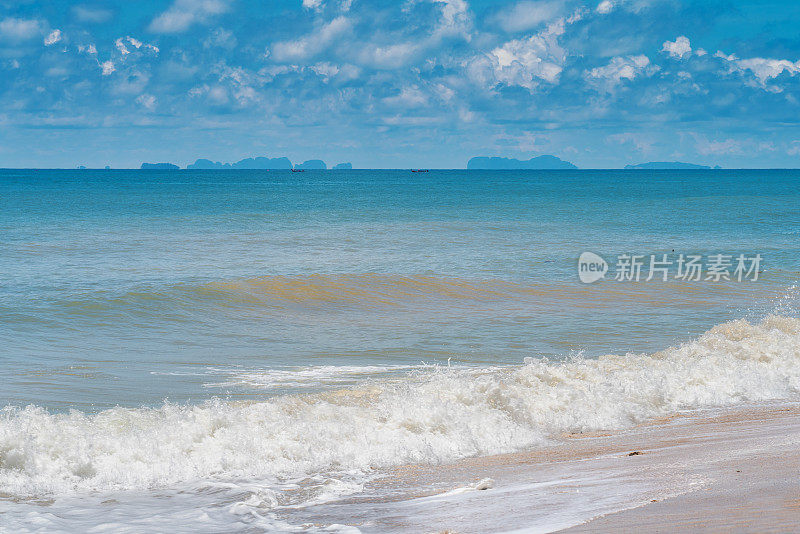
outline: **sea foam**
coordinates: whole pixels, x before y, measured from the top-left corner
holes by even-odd
[[[759,323],[738,320],[716,326],[692,342],[651,354],[608,355],[595,359],[573,358],[561,361],[530,358],[517,368],[438,368],[411,372],[402,380],[373,380],[358,386],[315,394],[272,397],[260,402],[209,401],[199,405],[165,404],[157,408],[115,408],[91,415],[82,412],[52,413],[38,406],[7,407],[0,411],[0,487],[5,495],[24,497],[95,491],[138,490],[209,481],[259,480],[276,482],[314,474],[359,473],[409,463],[440,463],[470,456],[509,452],[556,440],[565,433],[621,428],[682,410],[782,399],[795,400],[800,392],[800,319],[770,316]]]

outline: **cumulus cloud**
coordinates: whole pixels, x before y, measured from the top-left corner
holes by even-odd
[[[469,68],[472,80],[492,87],[498,83],[518,86],[533,90],[542,82],[555,83],[562,72],[566,54],[558,39],[565,32],[565,21],[563,19],[551,24],[544,30],[528,38],[512,40],[473,60]]]
[[[111,75],[116,69],[114,63],[110,60],[98,64],[101,67],[102,75],[105,76]]]
[[[793,75],[800,72],[800,61],[794,62],[783,59],[752,58],[738,60],[736,63],[739,68],[751,71],[758,81],[763,85],[769,80],[777,77],[785,72]]]
[[[142,49],[149,50],[154,53],[159,53],[159,48],[153,45],[145,43],[137,39],[127,35],[124,39],[121,37],[115,40],[115,47],[123,57],[129,55],[132,51],[127,47],[131,45],[134,49],[138,50]]]
[[[205,23],[213,17],[227,12],[230,6],[228,0],[175,0],[171,7],[156,17],[147,28],[151,31],[157,33],[180,33],[185,31],[194,24]]]
[[[469,39],[469,33],[471,26],[468,5],[465,0],[432,0],[434,3],[439,5],[441,9],[441,16],[437,23],[434,38],[440,38],[448,36],[462,36]]]
[[[727,64],[729,73],[751,73],[758,83],[761,88],[768,89],[777,92],[783,90],[779,87],[768,87],[767,82],[785,73],[793,76],[800,72],[800,61],[794,62],[790,60],[782,59],[761,58],[761,57],[742,59],[733,54],[728,55],[718,50],[713,56],[722,60]]]
[[[596,8],[596,12],[600,14],[607,14],[611,12],[614,8],[614,3],[610,0],[603,0]]]
[[[123,56],[127,55],[130,53],[125,44],[122,38],[118,38],[115,42],[115,46],[118,50]]]
[[[323,4],[323,0],[302,0],[302,6],[307,9],[314,9],[316,10],[321,8]]]
[[[692,50],[689,39],[684,36],[678,36],[674,42],[667,41],[663,43],[662,51],[667,53],[672,57],[681,59],[691,54]]]
[[[24,19],[9,17],[0,21],[0,41],[15,43],[21,43],[30,40],[39,36],[43,33],[43,25],[40,21],[31,19]]]
[[[597,82],[607,90],[613,90],[625,80],[631,81],[643,74],[646,74],[646,70],[650,62],[649,57],[642,55],[633,55],[629,56],[618,56],[613,58],[607,65],[595,68],[587,73],[588,78]]]
[[[62,40],[62,33],[60,29],[55,29],[47,35],[44,39],[44,46],[50,46],[57,43]]]

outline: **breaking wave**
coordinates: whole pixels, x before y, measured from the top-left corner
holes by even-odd
[[[91,415],[79,411],[53,414],[40,407],[7,407],[0,411],[0,487],[6,496],[21,497],[70,492],[155,488],[201,480],[283,480],[316,473],[361,472],[403,464],[447,462],[464,457],[514,451],[557,439],[564,433],[622,428],[682,410],[798,397],[800,390],[800,319],[770,315],[758,324],[740,320],[719,324],[692,342],[651,354],[608,355],[595,359],[574,358],[564,361],[531,358],[514,368],[439,368],[411,371],[401,380],[370,380],[353,387],[318,394],[275,397],[261,402],[209,401],[200,405],[165,404],[157,408],[115,408]]]

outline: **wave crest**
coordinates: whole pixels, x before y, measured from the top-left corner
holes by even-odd
[[[404,380],[374,381],[364,386],[311,395],[286,396],[253,403],[210,401],[194,407],[166,404],[158,408],[115,408],[91,415],[76,411],[57,415],[39,407],[5,407],[0,414],[0,486],[7,495],[24,496],[70,491],[151,488],[202,479],[280,479],[321,472],[362,471],[409,463],[445,462],[468,456],[508,452],[540,444],[569,432],[618,429],[681,410],[799,397],[800,389],[800,319],[771,316],[756,324],[741,320],[718,325],[690,343],[651,354],[606,355],[597,359],[572,358],[565,361],[529,358],[517,368],[463,369],[440,368],[410,372]]]

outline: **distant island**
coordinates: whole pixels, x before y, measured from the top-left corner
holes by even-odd
[[[625,166],[624,169],[629,170],[680,170],[701,169],[708,170],[713,168],[709,166],[679,162],[647,162],[649,163],[635,164],[637,165],[630,164]],[[718,165],[715,169],[719,169]]]
[[[263,157],[256,157],[254,158],[246,158],[234,163],[226,163],[216,162],[206,159],[197,159],[194,164],[190,164],[186,168],[190,170],[239,169],[292,169],[292,162],[286,157],[271,158]]]
[[[317,159],[307,160],[302,163],[293,164],[287,157],[252,157],[243,159],[233,163],[224,163],[202,158],[185,167],[189,170],[227,170],[234,169],[257,170],[328,170],[325,161]],[[525,160],[502,157],[472,157],[467,164],[467,170],[574,170],[579,168],[574,164],[551,155],[542,155]],[[648,162],[637,164],[629,164],[624,167],[625,170],[711,170],[711,166],[681,162]],[[170,163],[145,163],[140,164],[142,170],[179,170],[180,166]],[[330,170],[353,170],[353,165],[349,161],[333,165]],[[85,169],[85,166],[79,166],[78,169]],[[716,166],[712,169],[719,169],[722,167]]]
[[[327,168],[325,162],[321,160],[308,160],[300,164],[297,164],[293,167],[298,170],[326,170]]]
[[[176,165],[169,163],[142,163],[140,168],[143,170],[177,170],[181,168]]]
[[[470,159],[467,165],[467,169],[472,170],[523,170],[527,169],[544,170],[578,169],[575,165],[552,155],[543,155],[526,160],[521,160],[512,158],[496,157],[474,157]]]

